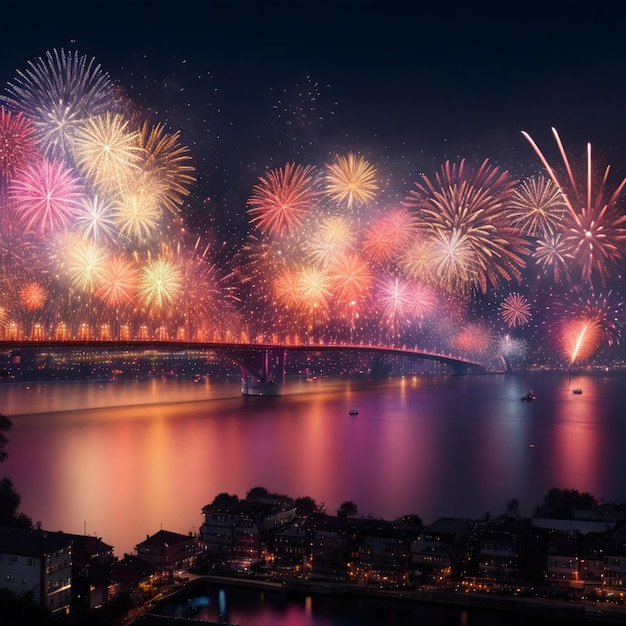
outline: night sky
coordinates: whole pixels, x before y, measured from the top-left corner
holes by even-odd
[[[83,2],[16,3],[2,10],[0,74],[3,84],[15,77],[15,71],[53,48],[77,51],[95,59],[138,102],[181,132],[201,176],[196,193],[203,202],[204,216],[223,221],[225,212],[243,214],[249,189],[266,169],[294,159],[329,160],[337,151],[356,150],[391,169],[402,195],[421,170],[431,174],[445,159],[491,160],[522,176],[541,168],[519,131],[527,130],[549,154],[554,145],[549,128],[555,126],[573,155],[584,155],[585,142],[592,142],[598,160],[613,167],[615,178],[626,171],[626,90],[624,78],[626,51],[616,4],[569,1],[494,3],[448,2],[429,7],[416,3],[338,1],[334,2],[140,1],[91,1],[87,12]]]
[[[251,190],[264,174],[289,162],[327,164],[339,154],[358,153],[376,165],[387,197],[400,202],[422,174],[433,176],[446,160],[479,164],[486,159],[520,179],[542,172],[542,164],[521,132],[528,131],[551,161],[560,158],[550,128],[556,127],[574,164],[583,166],[587,141],[593,144],[594,162],[601,168],[611,165],[610,186],[616,187],[626,174],[626,46],[618,3],[569,1],[491,3],[446,2],[437,4],[353,1],[320,2],[156,1],[13,3],[2,11],[0,83],[5,85],[47,51],[64,49],[94,58],[143,113],[155,122],[164,122],[189,148],[197,178],[183,211],[186,223],[204,237],[235,250],[252,229],[247,212]],[[496,299],[480,305],[497,310]]]

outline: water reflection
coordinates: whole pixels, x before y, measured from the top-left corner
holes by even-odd
[[[109,385],[102,389],[90,384],[24,386],[8,385],[1,387],[0,410],[14,421],[4,469],[22,496],[21,510],[48,529],[99,535],[121,555],[160,527],[184,534],[200,527],[202,507],[223,491],[244,496],[250,488],[260,485],[295,497],[312,496],[332,513],[347,499],[356,503],[360,514],[391,519],[413,512],[429,523],[441,515],[478,517],[486,511],[501,512],[510,498],[518,498],[522,514],[529,515],[551,487],[570,488],[620,502],[626,489],[626,463],[620,443],[625,435],[622,378],[581,377],[571,384],[584,389],[581,396],[571,394],[566,376],[429,377],[362,383],[339,381],[294,382],[281,398],[241,398],[237,383],[207,384],[165,380]],[[520,395],[532,387],[538,395],[535,403],[520,402]],[[353,406],[360,410],[357,416],[348,415]],[[10,407],[22,409],[12,415]]]

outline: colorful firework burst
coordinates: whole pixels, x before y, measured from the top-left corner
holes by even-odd
[[[335,162],[326,166],[327,172],[325,176],[326,190],[332,200],[351,209],[355,205],[360,205],[370,201],[375,197],[379,187],[376,176],[377,172],[376,168],[361,156],[350,153],[346,156],[337,155]]]
[[[261,232],[277,236],[290,235],[294,233],[312,209],[319,194],[314,185],[314,167],[297,165],[288,163],[285,167],[272,170],[254,186],[252,195],[247,203],[252,207],[247,212],[252,216],[251,222],[257,225]]]
[[[14,113],[5,109],[4,107],[0,107],[0,178],[10,179],[17,170],[25,169],[27,165],[33,161],[38,154],[34,138],[34,130],[31,123],[23,116],[22,112]]]
[[[486,294],[489,285],[498,288],[502,283],[521,279],[521,269],[525,267],[525,257],[528,253],[528,245],[521,233],[511,226],[506,207],[516,182],[507,173],[491,166],[486,159],[476,171],[463,160],[458,165],[446,162],[432,182],[424,173],[421,183],[415,183],[416,188],[410,191],[405,204],[418,210],[418,219],[426,238],[439,243],[441,264],[447,269],[445,284],[479,290]]]
[[[11,182],[9,189],[9,197],[17,214],[19,223],[24,225],[26,231],[35,231],[42,235],[60,228],[69,224],[73,216],[79,211],[83,195],[83,189],[72,171],[66,168],[61,162],[44,160],[41,164],[19,171]]]
[[[20,289],[19,295],[21,304],[26,310],[31,311],[41,309],[47,300],[47,294],[45,289],[37,282],[29,282]]]
[[[514,228],[519,228],[523,234],[534,237],[546,237],[554,234],[559,227],[566,208],[566,204],[561,189],[552,179],[539,175],[524,181],[519,187],[515,188],[509,205],[509,217]]]
[[[500,306],[501,316],[509,327],[517,327],[525,325],[531,318],[531,306],[527,299],[522,295],[518,293],[510,293],[504,300]]]
[[[590,142],[587,146],[586,169],[585,177],[579,180],[575,175],[556,129],[552,127],[552,132],[560,152],[565,169],[565,175],[557,174],[530,135],[524,131],[523,135],[529,142],[540,159],[552,181],[562,190],[567,209],[564,216],[562,225],[563,241],[569,255],[578,268],[580,279],[587,283],[591,283],[594,276],[598,277],[603,285],[619,261],[624,258],[624,250],[626,242],[626,216],[619,210],[618,200],[626,184],[626,177],[613,192],[609,192],[606,185],[609,172],[608,166],[599,181],[595,181]]]
[[[37,141],[41,146],[45,156],[52,158],[70,155],[76,128],[84,120],[116,109],[115,89],[109,77],[93,59],[55,49],[37,60],[28,62],[28,70],[18,71],[15,80],[9,84],[7,89],[8,95],[3,98],[8,106],[22,111],[33,124]]]
[[[151,128],[146,121],[138,134],[139,145],[142,151],[141,168],[144,173],[149,173],[154,185],[158,184],[161,190],[160,199],[166,209],[177,216],[181,206],[190,192],[190,187],[196,180],[188,148],[179,143],[180,132],[170,133],[165,132],[165,124],[157,124]]]

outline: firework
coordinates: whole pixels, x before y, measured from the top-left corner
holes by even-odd
[[[386,213],[378,220],[366,229],[364,233],[363,251],[373,262],[382,263],[390,261],[400,252],[408,246],[415,236],[416,222],[415,216],[403,208],[395,208]]]
[[[314,185],[313,175],[315,168],[311,166],[302,166],[288,163],[284,168],[270,171],[266,177],[260,179],[260,183],[254,186],[252,195],[248,202],[252,208],[247,212],[252,216],[251,222],[256,224],[262,233],[279,236],[293,234],[311,210],[319,194]]]
[[[76,240],[74,246],[69,252],[67,265],[70,277],[72,287],[82,292],[93,293],[97,289],[102,281],[108,262],[108,255],[105,249],[93,241],[87,240]]]
[[[100,190],[104,192],[113,192],[118,190],[140,173],[139,162],[141,151],[138,145],[138,133],[129,128],[129,121],[122,115],[108,112],[103,115],[87,118],[78,128],[74,142],[74,152],[78,169]]]
[[[565,175],[557,175],[535,142],[526,132],[521,133],[529,142],[542,162],[552,181],[562,190],[567,209],[562,223],[563,242],[580,273],[580,279],[591,284],[593,276],[597,276],[604,286],[612,270],[624,255],[623,251],[626,240],[626,216],[619,211],[618,200],[626,184],[626,177],[611,194],[606,187],[609,170],[608,166],[599,182],[594,180],[595,175],[592,161],[591,144],[587,144],[586,173],[582,181],[575,176],[556,129],[552,128],[552,132],[557,143],[565,169]]]
[[[326,263],[331,262],[352,247],[356,239],[353,226],[347,218],[342,216],[329,216],[321,220],[316,229],[315,235],[308,239],[304,246],[309,258],[315,263]]]
[[[97,298],[103,301],[111,307],[118,308],[130,302],[136,293],[139,279],[139,274],[136,265],[131,261],[119,256],[115,256],[108,261],[99,274],[99,286],[93,295]]]
[[[116,229],[112,209],[112,204],[95,194],[93,197],[86,197],[77,209],[73,224],[74,228],[86,238],[90,238],[97,241],[104,240],[113,240],[116,234]]]
[[[32,121],[38,143],[42,146],[45,156],[52,158],[70,154],[75,131],[78,125],[86,118],[99,115],[116,109],[115,91],[107,73],[92,59],[63,51],[54,50],[34,61],[28,62],[28,70],[18,71],[16,79],[7,87],[8,96],[4,98],[10,107],[23,111],[27,118]]]
[[[195,182],[194,169],[190,163],[191,158],[187,147],[179,144],[180,132],[166,133],[164,124],[160,124],[150,127],[146,121],[138,134],[138,140],[142,155],[141,164],[141,169],[150,174],[150,179],[161,188],[160,199],[167,210],[177,215],[184,200],[189,194],[190,185]]]
[[[20,289],[19,295],[22,306],[29,311],[33,311],[42,308],[48,298],[45,290],[38,282],[29,282]]]
[[[349,210],[356,204],[364,204],[374,198],[379,188],[376,178],[376,168],[360,156],[350,153],[345,157],[338,155],[334,163],[326,166],[327,172],[325,178],[327,192],[332,199],[340,204],[345,204]]]
[[[601,332],[597,322],[593,319],[571,319],[561,323],[558,333],[558,341],[560,349],[571,365],[577,362],[581,362],[590,358],[597,350],[601,342]]]
[[[0,106],[0,178],[10,179],[17,170],[25,168],[38,155],[34,139],[34,131],[30,122],[19,112],[15,114]]]
[[[171,305],[180,294],[182,275],[180,271],[173,262],[161,256],[159,256],[142,268],[140,277],[139,296],[146,305],[151,308],[161,309],[166,306]]]
[[[473,358],[486,355],[493,347],[496,340],[491,329],[485,325],[477,322],[470,322],[464,326],[454,338],[453,343],[457,349],[468,356],[468,358]]]
[[[373,282],[374,277],[371,269],[368,263],[358,254],[351,253],[339,257],[336,262],[331,265],[329,269],[330,282],[332,290],[336,297],[341,301],[349,304],[358,302],[368,293]]]
[[[531,316],[530,312],[531,308],[529,303],[525,297],[518,293],[512,293],[504,299],[500,307],[502,317],[509,327],[515,327],[522,326],[530,320]]]
[[[551,179],[540,175],[524,181],[518,188],[514,189],[510,204],[509,217],[514,228],[519,228],[523,234],[530,236],[549,236],[555,233],[565,212],[566,206],[560,187]]]
[[[551,269],[553,278],[555,282],[559,282],[561,275],[569,279],[569,262],[572,258],[568,244],[565,242],[561,233],[554,235],[550,235],[544,240],[538,240],[532,256],[543,268],[546,273]]]
[[[433,181],[423,174],[421,183],[415,183],[416,188],[410,191],[405,204],[417,209],[421,227],[426,233],[427,238],[437,241],[440,247],[439,258],[447,272],[445,282],[452,285],[463,285],[486,293],[489,285],[498,288],[502,283],[521,279],[521,270],[525,265],[524,257],[528,254],[528,245],[518,230],[513,228],[507,215],[507,204],[516,183],[508,173],[490,165],[486,159],[475,172],[462,160],[459,165],[446,162]]]
[[[412,281],[409,286],[409,301],[407,309],[410,315],[417,319],[423,319],[435,310],[438,303],[438,299],[434,289],[428,284],[418,281]]]
[[[610,290],[596,294],[593,288],[576,287],[561,299],[555,299],[552,308],[557,319],[569,319],[573,318],[592,322],[600,335],[599,340],[609,346],[616,345],[620,343],[624,326],[626,319],[623,299],[615,290]]]
[[[12,181],[9,188],[9,196],[17,213],[19,222],[24,225],[26,231],[35,231],[41,234],[56,230],[68,224],[79,209],[82,198],[82,188],[71,170],[66,169],[62,162],[45,160],[38,165],[19,172]]]
[[[129,239],[141,242],[149,239],[156,230],[161,217],[158,201],[158,190],[150,189],[146,186],[138,185],[127,190],[118,196],[113,205],[113,218],[120,235]]]
[[[331,288],[331,279],[328,273],[321,269],[316,267],[303,267],[298,274],[298,283],[297,287],[299,296],[310,311],[319,310],[324,310],[332,293]]]

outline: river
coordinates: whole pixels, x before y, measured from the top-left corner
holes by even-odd
[[[441,516],[470,517],[502,513],[511,497],[518,499],[521,514],[529,516],[552,486],[589,492],[600,500],[623,502],[626,498],[626,455],[622,454],[626,431],[625,374],[608,372],[574,377],[556,373],[519,373],[502,375],[413,377],[374,381],[320,379],[289,381],[281,398],[241,397],[238,381],[200,382],[159,379],[135,382],[0,384],[0,411],[13,421],[1,474],[10,477],[22,498],[20,510],[47,529],[99,536],[121,556],[159,528],[181,533],[196,532],[202,522],[201,508],[223,491],[243,497],[255,485],[294,497],[311,496],[332,513],[347,499],[356,503],[360,515],[391,519],[414,512],[427,524]],[[535,402],[519,401],[530,387],[537,393]],[[583,389],[582,395],[572,394],[574,386]]]

